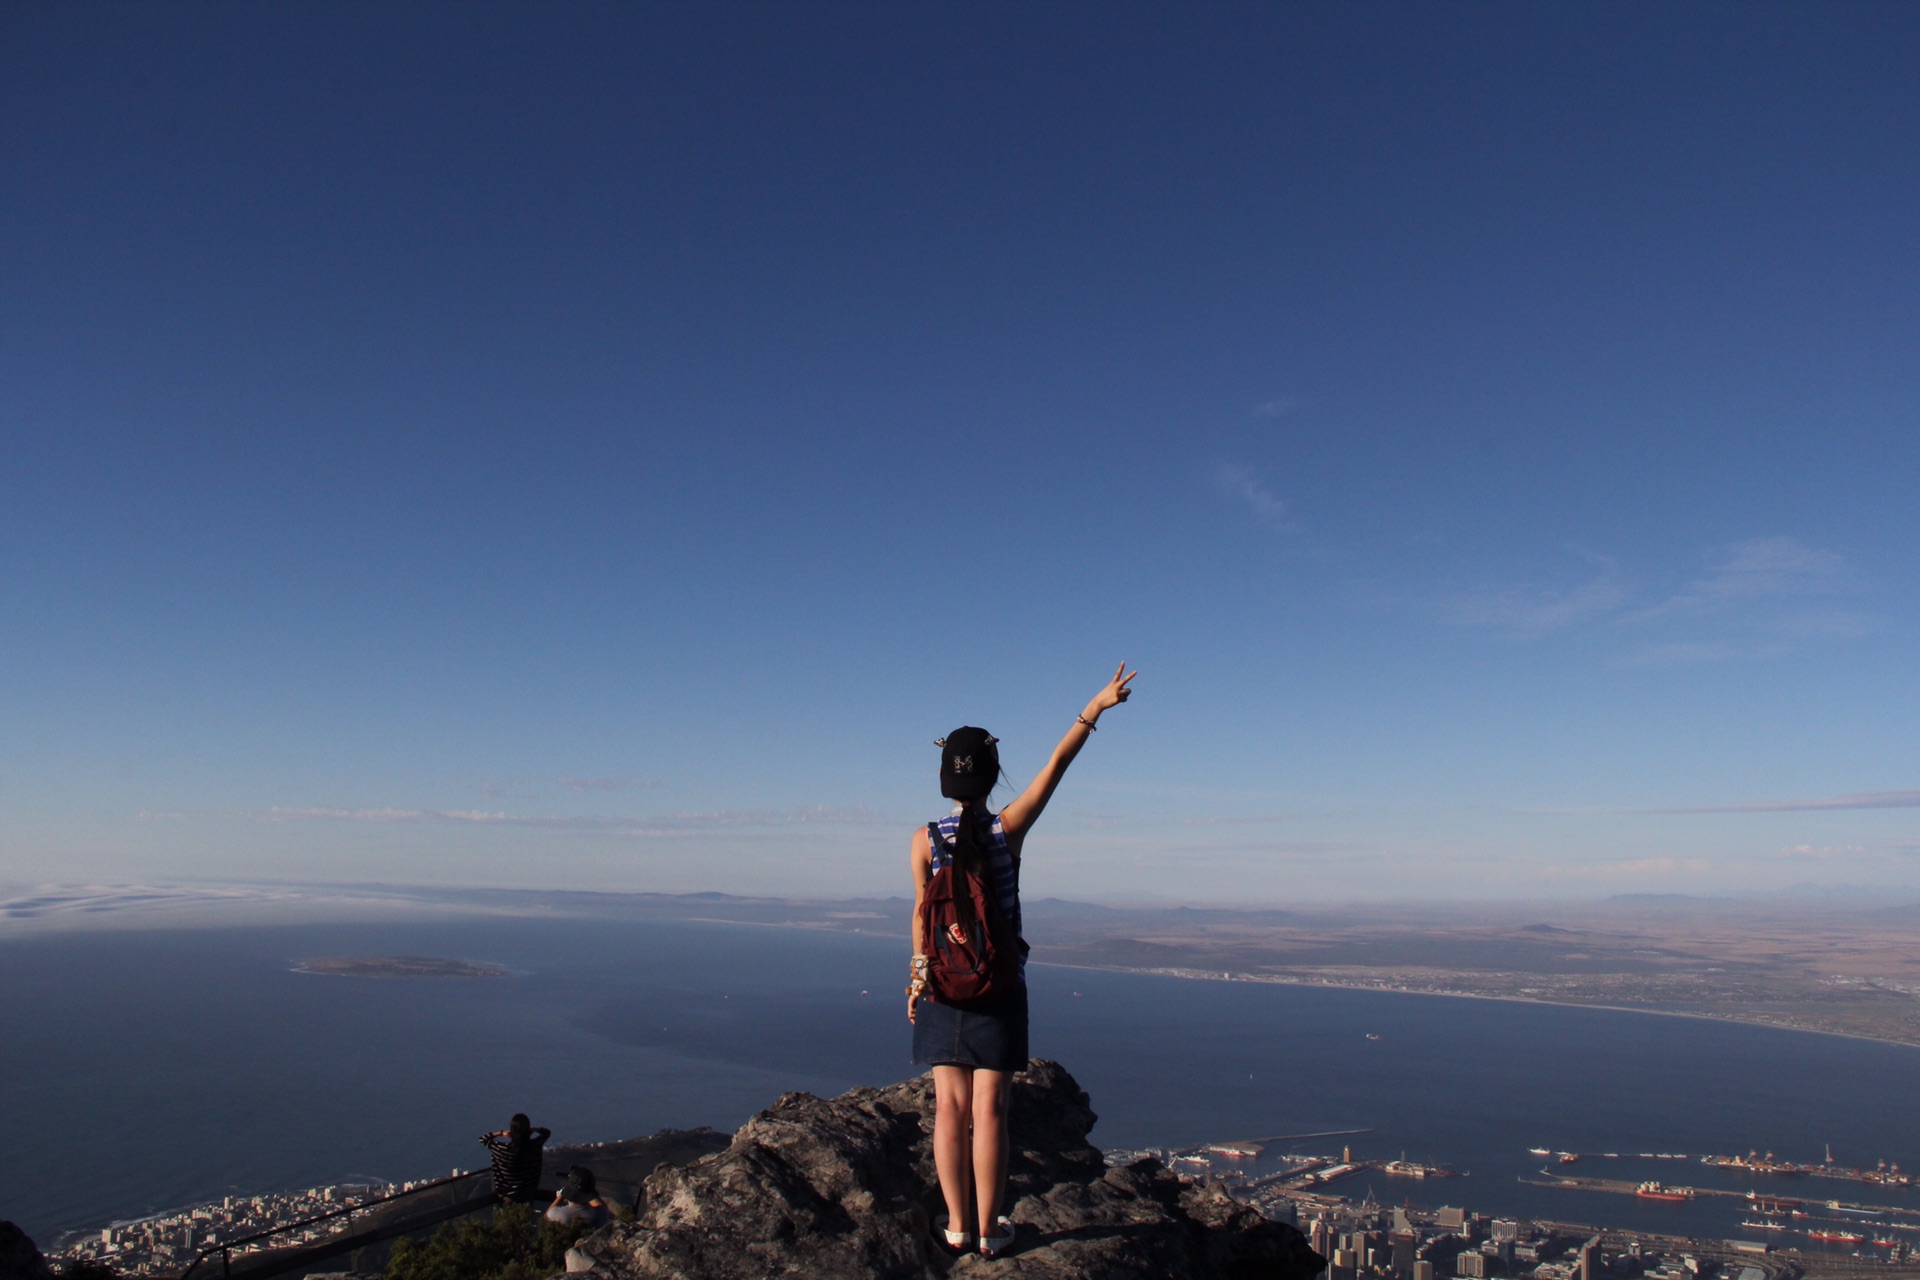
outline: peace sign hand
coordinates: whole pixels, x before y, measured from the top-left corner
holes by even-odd
[[[1122,662],[1117,669],[1111,681],[1095,697],[1090,705],[1096,714],[1128,700],[1132,691],[1128,686],[1138,673],[1137,671],[1127,672],[1126,664]]]

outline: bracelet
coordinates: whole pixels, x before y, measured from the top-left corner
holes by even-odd
[[[910,975],[919,976],[924,976],[930,968],[930,956],[922,954],[917,954],[912,957],[910,964]]]
[[[1092,721],[1087,720],[1083,715],[1076,715],[1076,719],[1077,723],[1087,728],[1091,732],[1096,732],[1098,726]]]

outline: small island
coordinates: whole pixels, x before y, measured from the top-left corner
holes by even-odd
[[[381,957],[324,957],[305,960],[295,966],[294,972],[334,976],[381,978],[503,978],[509,971],[501,966],[455,959],[411,956],[385,956]]]

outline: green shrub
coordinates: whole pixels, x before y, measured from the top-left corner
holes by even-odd
[[[387,1280],[541,1280],[564,1270],[565,1251],[592,1230],[586,1223],[553,1224],[525,1205],[505,1205],[488,1214],[477,1214],[444,1226],[428,1241],[402,1239],[395,1244],[386,1272]]]

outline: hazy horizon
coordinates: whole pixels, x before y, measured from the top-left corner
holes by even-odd
[[[605,919],[622,918],[621,906],[643,899],[721,898],[825,907],[866,902],[899,904],[903,924],[910,895],[903,891],[865,895],[750,895],[703,889],[674,892],[541,889],[522,885],[440,887],[383,883],[345,884],[154,881],[140,884],[0,884],[0,938],[99,928],[210,928],[437,919],[462,916]],[[1597,896],[1524,898],[1485,895],[1442,899],[1385,895],[1360,898],[1299,898],[1267,902],[1121,895],[1028,898],[1032,905],[1054,903],[1116,911],[1201,910],[1334,918],[1359,909],[1376,919],[1432,920],[1421,909],[1439,904],[1466,914],[1462,922],[1537,916],[1561,920],[1568,911],[1667,912],[1679,920],[1700,912],[1790,909],[1820,913],[1891,912],[1920,902],[1920,893],[1870,885],[1800,886],[1744,894],[1706,895],[1632,892]],[[1594,923],[1616,923],[1604,916]]]

